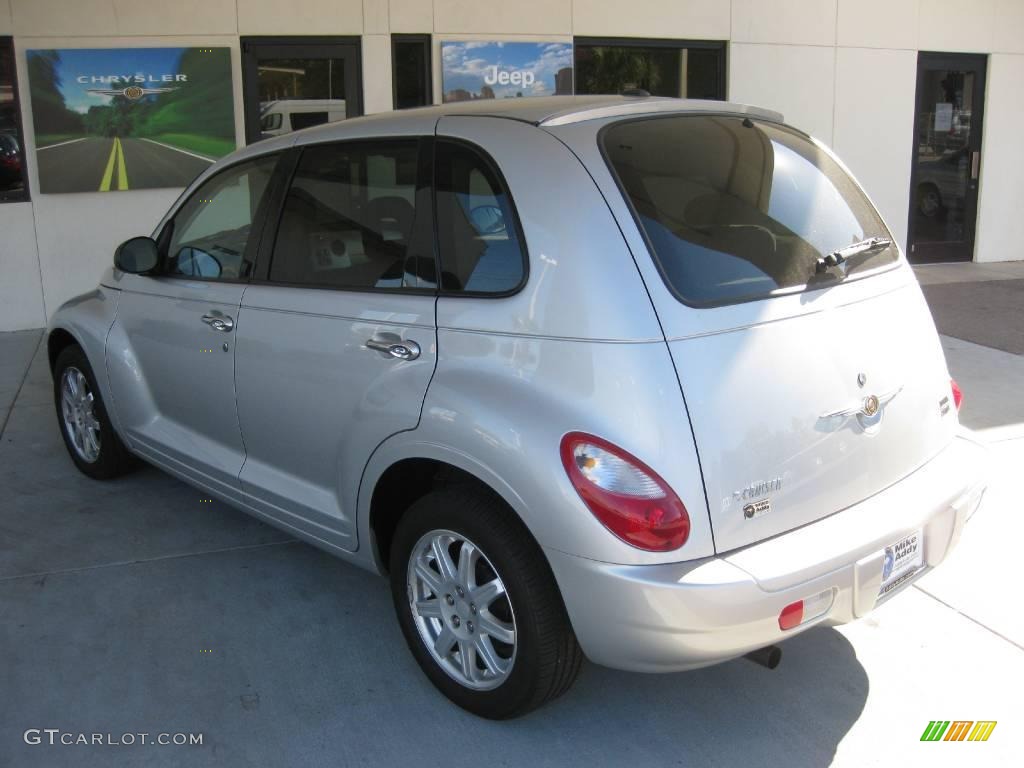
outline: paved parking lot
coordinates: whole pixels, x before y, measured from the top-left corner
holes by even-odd
[[[963,421],[992,444],[991,489],[950,562],[867,619],[842,628],[813,630],[786,643],[782,665],[772,672],[742,660],[698,672],[665,676],[630,675],[588,665],[568,696],[521,720],[495,724],[466,715],[434,692],[405,649],[383,580],[359,571],[215,501],[150,467],[107,485],[77,474],[60,443],[39,331],[0,336],[0,766],[216,765],[221,766],[480,766],[761,765],[1018,765],[1024,712],[1018,684],[1024,679],[1024,625],[1015,569],[1022,533],[1018,480],[1024,461],[1024,358],[973,332],[943,338],[952,371],[967,392]],[[32,728],[91,733],[203,733],[203,746],[26,746],[22,733]],[[918,741],[929,720],[998,720],[989,743],[925,744]]]

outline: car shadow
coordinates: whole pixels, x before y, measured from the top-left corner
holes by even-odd
[[[16,753],[28,758],[32,748],[20,743],[20,730],[39,722],[62,722],[72,731],[121,733],[166,730],[204,733],[203,746],[188,749],[189,764],[222,766],[343,764],[480,766],[704,765],[825,765],[863,709],[869,680],[848,641],[833,629],[814,629],[787,642],[780,667],[772,672],[744,659],[693,672],[665,675],[629,674],[585,664],[577,684],[564,696],[517,721],[485,721],[456,707],[435,690],[413,660],[395,620],[387,581],[294,540],[242,547],[0,582],[0,601],[6,605],[11,630],[0,645],[9,664],[9,701],[19,703],[5,718]],[[123,764],[176,765],[184,752],[135,745],[111,751],[46,749],[47,764],[80,766]],[[250,524],[245,514],[224,508],[219,525]],[[105,513],[97,510],[88,527],[103,529]],[[161,515],[170,529],[183,523]]]
[[[850,642],[833,627],[812,629],[784,643],[781,665],[772,671],[744,659],[683,673],[659,675],[629,674],[587,664],[577,684],[563,700],[535,716],[551,720],[563,720],[567,729],[584,722],[586,737],[611,749],[622,748],[616,735],[628,730],[630,741],[657,746],[661,761],[673,755],[687,765],[829,765],[838,745],[863,712],[869,689],[869,680]],[[590,714],[596,709],[604,716],[597,721]]]

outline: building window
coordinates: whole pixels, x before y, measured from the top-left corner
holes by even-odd
[[[336,122],[362,114],[361,44],[358,37],[243,37],[241,41],[243,86],[247,143],[326,123]]]
[[[23,137],[18,99],[17,81],[15,71],[14,54],[11,38],[0,37],[0,202],[28,200]]]
[[[393,94],[393,105],[396,110],[433,104],[430,49],[431,45],[430,35],[421,34],[403,35],[392,35]]]
[[[641,89],[653,95],[684,98],[724,100],[726,96],[725,42],[701,41],[575,38],[576,94],[615,94],[631,89]]]

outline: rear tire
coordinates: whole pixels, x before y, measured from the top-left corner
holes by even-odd
[[[431,682],[448,698],[467,711],[492,720],[519,717],[568,691],[579,672],[583,657],[546,558],[520,521],[493,494],[469,485],[453,485],[433,491],[416,501],[400,520],[393,541],[390,557],[392,595],[400,626],[413,655]],[[447,552],[448,562],[442,566],[438,557]]]
[[[62,350],[57,357],[53,371],[54,397],[59,427],[66,447],[75,466],[84,474],[94,479],[103,480],[112,479],[132,469],[135,461],[114,430],[91,368],[83,350],[76,344]]]

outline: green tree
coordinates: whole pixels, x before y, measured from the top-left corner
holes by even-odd
[[[82,116],[67,108],[60,90],[61,82],[58,72],[60,61],[59,53],[54,50],[30,51],[28,58],[28,67],[30,86],[30,97],[36,134],[82,133],[84,129]]]
[[[627,87],[643,88],[653,94],[658,92],[664,78],[658,58],[646,49],[616,46],[596,46],[588,48],[576,60],[576,87],[578,93],[619,93]]]
[[[193,134],[229,140],[235,138],[234,103],[231,83],[229,51],[222,49],[203,49],[191,48],[182,53],[177,72],[186,76],[187,82],[179,84],[176,90],[156,96],[140,114],[136,126],[139,135],[149,136],[167,133]]]

